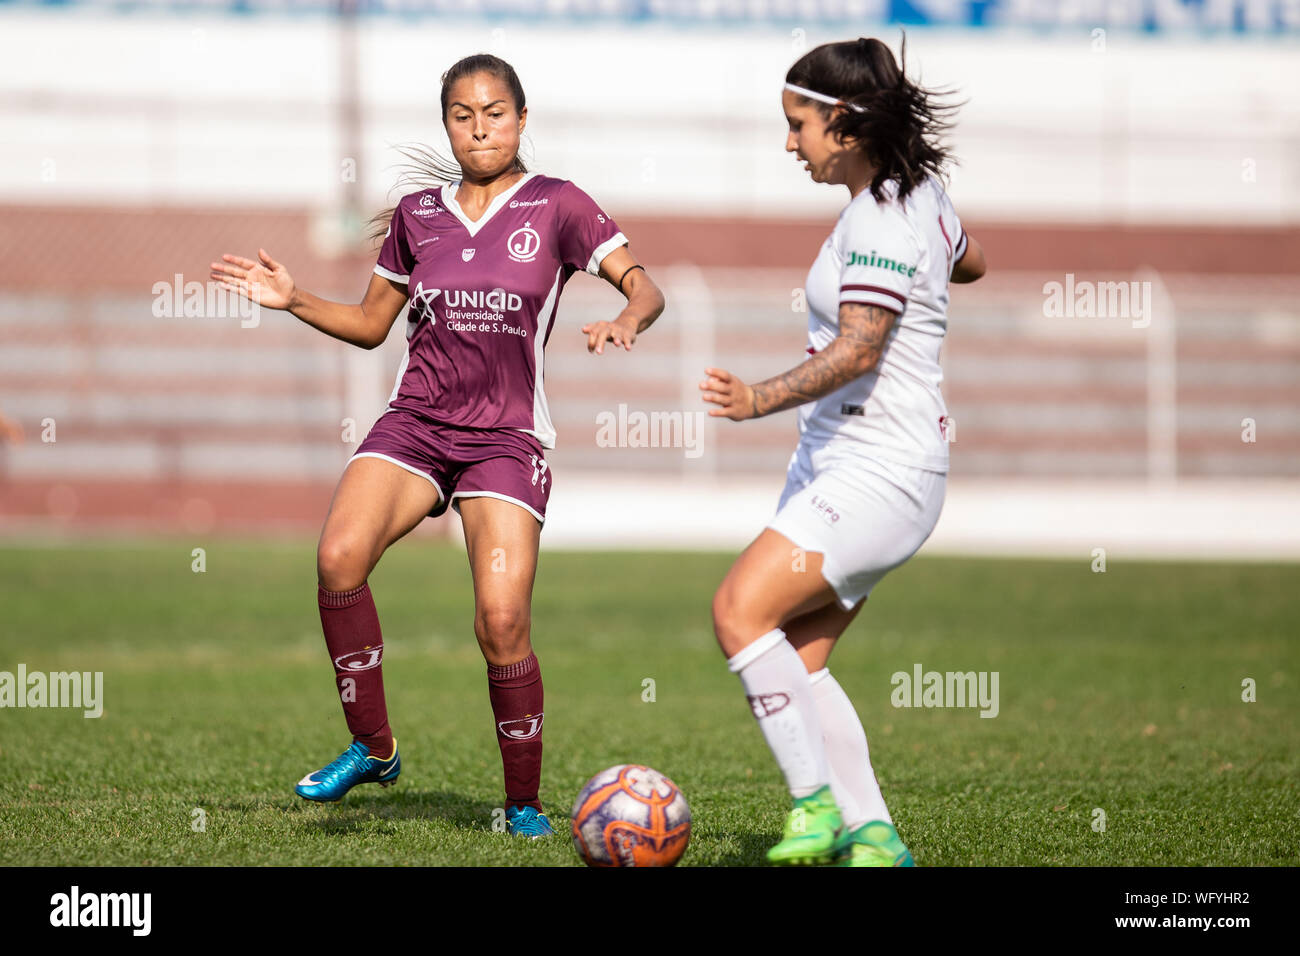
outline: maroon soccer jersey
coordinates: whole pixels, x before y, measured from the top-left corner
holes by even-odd
[[[449,425],[470,428],[516,428],[534,435],[544,448],[554,448],[555,435],[543,386],[543,350],[554,323],[561,290],[570,276],[580,268],[597,276],[602,259],[627,241],[614,221],[572,182],[530,172],[493,200],[478,222],[469,220],[456,201],[457,183],[404,196],[394,214],[374,271],[408,287],[407,348],[389,404]]]

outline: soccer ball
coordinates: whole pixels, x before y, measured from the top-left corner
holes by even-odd
[[[579,856],[591,867],[673,866],[680,859],[689,843],[691,816],[686,799],[671,780],[649,767],[638,765],[617,765],[593,776],[582,789],[572,810],[572,837]]]

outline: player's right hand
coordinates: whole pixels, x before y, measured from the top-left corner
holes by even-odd
[[[708,413],[709,417],[725,417],[738,422],[757,417],[755,400],[753,388],[726,370],[710,367],[704,369],[708,378],[699,384],[704,401],[722,407],[710,409]]]
[[[258,248],[260,263],[249,259],[229,254],[223,254],[221,263],[211,262],[211,278],[218,281],[225,289],[237,292],[266,308],[287,309],[296,287],[292,278],[283,265],[273,260],[265,249]]]

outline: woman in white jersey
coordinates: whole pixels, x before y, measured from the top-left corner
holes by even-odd
[[[709,368],[700,387],[713,415],[740,421],[799,407],[799,438],[775,517],[738,559],[716,592],[713,605],[714,629],[796,802],[769,860],[778,864],[912,865],[911,856],[897,834],[875,778],[862,725],[849,699],[825,667],[832,649],[879,579],[913,555],[935,527],[943,502],[948,456],[939,353],[947,321],[948,283],[973,281],[985,273],[983,250],[965,232],[939,181],[948,154],[936,141],[947,125],[932,94],[910,82],[886,45],[872,38],[821,45],[803,56],[788,72],[781,102],[790,127],[785,148],[803,162],[813,181],[847,187],[851,197],[808,274],[809,358],[786,373],[750,386],[723,369]]]

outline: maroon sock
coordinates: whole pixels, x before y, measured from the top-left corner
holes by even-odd
[[[388,723],[382,676],[382,635],[375,605],[367,582],[357,588],[343,592],[334,592],[318,587],[318,601],[325,640],[336,674],[336,682],[349,730],[355,739],[366,745],[375,757],[389,757],[393,751],[392,734]]]
[[[542,753],[543,685],[536,654],[530,653],[527,658],[506,666],[488,665],[489,695],[497,730],[497,739],[502,757],[507,805],[532,806],[540,811],[539,791]]]

